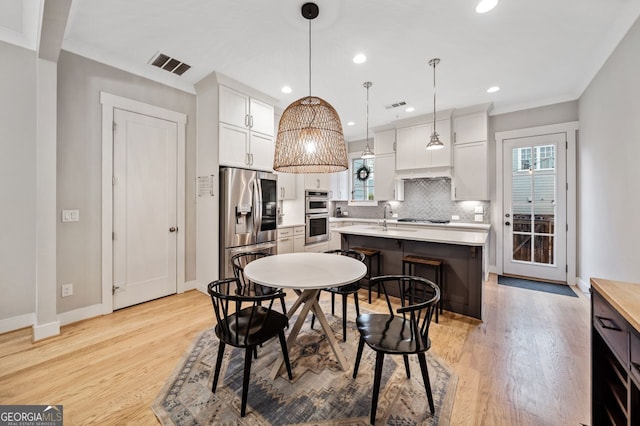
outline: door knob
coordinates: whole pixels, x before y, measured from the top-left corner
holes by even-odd
[[[170,227],[169,230],[169,232],[175,232],[177,231],[177,227]]]
[[[510,226],[512,224],[508,221],[506,222],[505,223],[506,226]]]

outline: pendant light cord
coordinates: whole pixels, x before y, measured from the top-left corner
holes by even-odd
[[[312,71],[311,66],[311,19],[309,19],[309,98],[311,98],[311,75]]]
[[[367,92],[367,100],[366,119],[366,144],[368,148],[369,136],[369,129],[368,125],[369,121],[369,90],[370,84],[366,86]]]
[[[434,109],[433,118],[433,132],[435,135],[436,129],[436,78],[435,71],[437,62],[433,60],[433,111]]]

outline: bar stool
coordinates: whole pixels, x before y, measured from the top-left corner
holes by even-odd
[[[440,259],[436,259],[413,255],[407,255],[402,258],[402,268],[403,274],[411,275],[415,275],[415,269],[416,265],[421,265],[429,268],[433,268],[435,272],[435,278],[434,283],[441,289],[441,295],[439,303],[439,313],[443,313],[443,307],[442,303],[443,297],[444,279],[443,270],[444,262]],[[439,318],[438,309],[436,309],[436,323],[439,323]]]
[[[352,250],[359,251],[365,255],[365,263],[367,266],[367,273],[363,278],[367,279],[368,291],[368,302],[371,303],[371,288],[370,279],[374,276],[381,275],[380,256],[380,250],[360,247],[349,248]],[[377,261],[377,271],[376,275],[372,275],[372,263],[374,256]],[[381,285],[377,284],[378,297],[380,297],[380,286]]]

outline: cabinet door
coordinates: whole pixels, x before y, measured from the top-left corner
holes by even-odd
[[[408,127],[397,129],[396,160],[396,170],[403,170],[412,169],[414,166],[414,156],[413,158],[414,146],[413,135],[414,131],[413,127]]]
[[[315,189],[330,190],[330,174],[326,173],[313,173],[309,174],[305,174],[305,189]]]
[[[293,251],[296,252],[304,252],[305,250],[305,238],[304,234],[302,235],[298,235],[294,236],[293,241],[294,246],[293,247]]]
[[[274,136],[274,107],[257,99],[251,98],[250,101],[250,108],[249,113],[250,119],[249,123],[252,131],[260,133],[264,135]]]
[[[294,238],[292,237],[286,237],[277,240],[277,254],[293,253],[294,249]]]
[[[222,85],[219,88],[219,121],[229,124],[244,128],[248,127],[249,111],[249,97],[241,93]]]
[[[376,154],[375,161],[375,183],[374,194],[376,200],[396,200],[395,187],[395,154],[391,153],[392,154]]]
[[[488,177],[487,154],[487,141],[456,145],[454,148],[454,200],[488,200]]]
[[[337,250],[341,249],[341,233],[333,231],[330,234],[329,246],[329,250]]]
[[[330,175],[331,189],[330,187],[332,201],[348,201],[349,197],[348,185],[349,171],[350,170],[346,170],[342,172],[331,173]]]
[[[422,125],[414,126],[413,130],[413,145],[414,143],[413,159],[414,163],[412,168],[423,168],[430,167],[432,162],[432,156],[431,151],[426,150],[426,146],[429,142],[432,131],[432,123]]]
[[[297,196],[296,195],[296,181],[297,175],[289,173],[277,173],[278,187],[278,200],[295,200]]]
[[[453,123],[454,143],[456,144],[476,142],[488,140],[487,127],[487,112],[480,112],[472,114],[455,117],[453,119]]]
[[[373,149],[376,155],[391,153],[395,152],[396,133],[395,129],[387,130],[386,131],[376,132],[374,136],[374,145]]]
[[[246,167],[250,165],[250,161],[248,149],[249,143],[249,133],[248,129],[241,128],[223,123],[219,123],[219,163],[222,165],[242,167]]]
[[[274,150],[274,144],[273,137],[252,132],[250,134],[250,164],[252,168],[263,170],[271,171],[273,170]]]
[[[451,123],[449,119],[446,120],[438,120],[436,123],[436,130],[440,138],[444,145],[443,149],[427,151],[426,148],[426,142],[424,150],[428,153],[427,167],[451,167]],[[430,133],[427,142],[430,138]]]

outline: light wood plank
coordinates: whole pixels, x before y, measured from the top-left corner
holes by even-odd
[[[431,329],[432,351],[445,361],[459,377],[451,421],[451,425],[495,425],[590,424],[589,401],[589,300],[583,295],[573,298],[499,285],[494,275],[485,284],[485,318],[483,322],[462,315],[445,312]],[[25,329],[0,335],[0,403],[5,404],[64,404],[65,425],[100,424],[158,424],[149,407],[196,335],[214,323],[210,299],[196,290],[117,311],[111,314],[62,327],[60,336],[36,343],[31,343],[31,330]],[[382,299],[376,299],[369,305],[364,291],[360,293],[361,308],[383,311],[387,308]],[[296,298],[292,292],[287,301],[290,307]],[[348,315],[355,315],[350,306]]]

